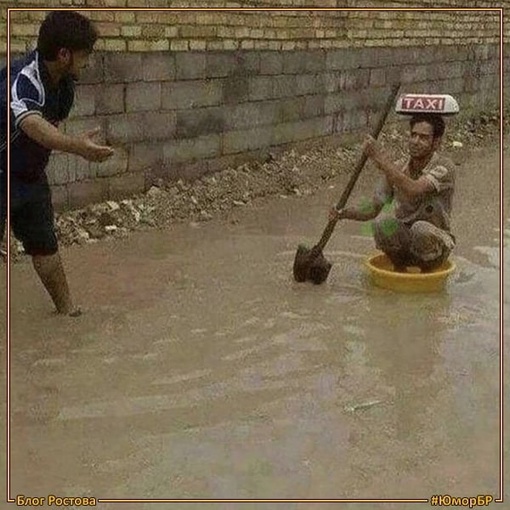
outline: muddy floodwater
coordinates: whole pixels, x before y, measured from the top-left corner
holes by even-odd
[[[423,498],[444,492],[456,496],[499,494],[499,158],[497,145],[472,152],[459,167],[453,226],[459,242],[453,258],[458,266],[444,294],[404,295],[376,288],[368,280],[362,263],[375,246],[360,223],[341,222],[324,252],[334,265],[326,285],[295,284],[292,279],[292,261],[299,242],[316,243],[325,225],[328,207],[339,197],[344,181],[311,197],[272,198],[234,212],[231,220],[175,226],[167,230],[137,233],[124,240],[64,249],[63,253],[73,293],[87,313],[76,319],[54,317],[52,308],[28,261],[12,267],[12,495],[44,496],[50,494],[104,498]],[[376,173],[368,167],[352,199],[365,197]],[[157,508],[226,508],[226,504],[176,504],[157,504]],[[152,504],[103,503],[99,508],[153,508]],[[331,505],[283,503],[278,508],[326,508]],[[263,508],[260,503],[232,504],[232,508]],[[420,508],[413,504],[387,505],[383,508]],[[373,508],[346,503],[338,508]]]

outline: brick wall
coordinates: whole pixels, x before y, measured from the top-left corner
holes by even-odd
[[[105,164],[91,164],[73,156],[55,153],[48,169],[57,208],[76,207],[107,198],[120,198],[145,189],[156,178],[192,178],[253,157],[263,157],[271,147],[322,137],[333,138],[369,129],[385,100],[392,82],[401,78],[406,92],[448,92],[456,96],[464,112],[497,106],[499,96],[498,15],[490,13],[328,11],[222,12],[131,11],[127,10],[88,12],[102,33],[92,65],[78,87],[75,108],[64,129],[72,134],[101,125],[107,141],[116,147],[116,155]],[[14,53],[32,48],[43,13],[23,11],[12,16],[11,41]],[[108,7],[161,7],[169,2],[152,0],[65,0],[46,2],[45,6]],[[256,0],[241,2],[214,2],[217,7],[310,6],[310,2],[295,0]],[[407,2],[403,0],[391,2],[366,1],[363,6],[428,7],[432,6],[461,7],[462,0]],[[321,7],[354,7],[354,0],[321,1]],[[491,0],[471,2],[472,7],[491,7]],[[193,2],[172,2],[173,7],[193,6]],[[40,5],[35,1],[16,3],[16,7]]]
[[[255,49],[260,50],[285,50],[350,47],[357,46],[394,46],[472,44],[486,44],[497,43],[499,34],[499,13],[433,11],[425,12],[316,11],[200,12],[168,12],[133,11],[89,11],[90,17],[98,24],[102,37],[97,46],[98,51],[162,51]],[[32,47],[43,12],[12,12],[11,42],[13,51],[23,51]],[[47,6],[112,7],[166,7],[170,2],[149,0],[64,0],[60,3],[54,0],[46,3]],[[465,2],[454,0],[410,2],[403,1],[383,2],[373,0],[363,2],[365,6],[379,7],[442,6],[448,7],[465,6]],[[300,0],[253,0],[241,2],[214,2],[217,7],[234,6],[255,7],[274,6],[301,7],[306,3]],[[323,0],[321,7],[361,7],[352,0]],[[0,53],[5,53],[5,10],[3,10],[0,28]],[[491,1],[470,1],[470,6],[491,7]],[[172,6],[193,5],[204,7],[201,2],[171,2]],[[40,6],[39,1],[25,1],[15,6]],[[1,0],[0,5],[9,3]],[[507,22],[507,34],[510,26]]]

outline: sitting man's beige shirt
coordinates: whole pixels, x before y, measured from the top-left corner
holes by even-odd
[[[390,203],[393,198],[395,202],[394,216],[397,220],[409,226],[419,220],[430,222],[448,235],[449,243],[455,243],[455,238],[451,233],[451,217],[452,203],[455,185],[455,164],[448,158],[435,153],[419,175],[411,175],[409,168],[410,157],[401,160],[396,164],[405,174],[414,179],[424,176],[433,184],[434,190],[426,194],[413,199],[408,197],[395,187],[391,185],[385,176],[380,180],[376,188],[375,197],[378,202],[383,204]]]

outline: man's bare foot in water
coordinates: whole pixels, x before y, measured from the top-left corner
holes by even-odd
[[[74,317],[81,315],[81,310],[73,304],[62,262],[59,253],[49,255],[36,255],[32,256],[33,265],[43,284],[52,299],[58,314]]]

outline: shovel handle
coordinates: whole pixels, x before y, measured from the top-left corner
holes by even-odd
[[[363,153],[355,168],[346,188],[337,204],[337,209],[341,209],[345,206],[355,184],[367,160],[367,155]],[[372,133],[372,138],[377,139],[393,106],[396,97],[400,88],[400,83],[393,84],[393,86],[389,97],[377,124]]]
[[[351,177],[336,207],[339,210],[345,206],[350,195],[368,158],[364,152],[359,160]],[[400,89],[400,83],[395,83],[392,88],[390,95],[386,103],[382,113],[372,133],[373,138],[377,139],[391,110],[396,97]],[[324,249],[334,230],[338,219],[334,219],[329,221],[318,244],[315,247],[317,251]]]

